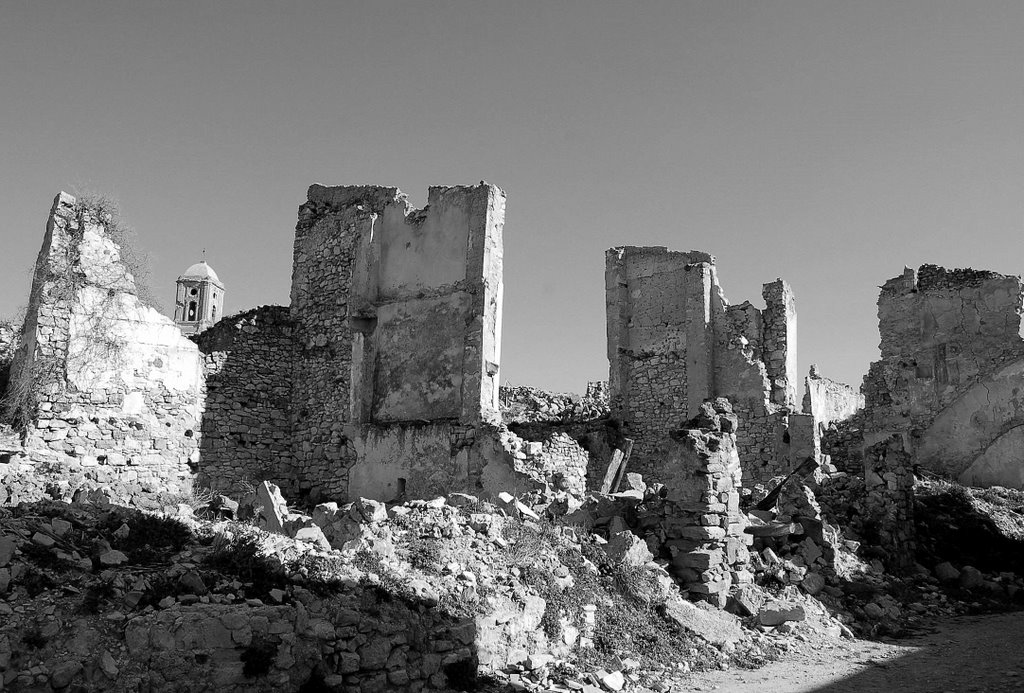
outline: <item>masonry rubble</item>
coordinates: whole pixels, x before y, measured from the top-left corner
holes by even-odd
[[[633,690],[652,662],[642,652],[605,670],[578,670],[566,658],[574,647],[593,647],[595,614],[624,596],[598,588],[594,604],[581,604],[571,599],[554,611],[544,603],[596,570],[579,553],[589,541],[570,532],[547,538],[539,524],[464,494],[389,506],[365,498],[341,507],[333,503],[318,505],[311,517],[290,511],[275,486],[264,482],[240,508],[272,533],[232,521],[196,521],[187,505],[174,510],[179,522],[98,502],[25,504],[0,514],[0,612],[0,680],[11,687],[61,690],[74,681],[90,690],[147,688],[151,690],[291,690],[318,685],[320,690],[449,690],[463,687],[479,673],[492,673],[529,690],[545,690],[556,666],[579,687],[617,681]],[[609,542],[606,560],[664,578],[656,589],[643,593],[665,607],[665,617],[727,650],[751,646],[734,617],[683,602],[661,567],[634,551],[623,558]],[[692,646],[714,660],[724,652],[694,641]],[[78,585],[74,590],[60,590],[57,579]],[[541,574],[554,576],[550,587],[536,581]],[[528,556],[516,543],[528,538]],[[304,531],[320,527],[318,539]]]

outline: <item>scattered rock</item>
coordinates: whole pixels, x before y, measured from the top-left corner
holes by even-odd
[[[121,551],[111,549],[101,554],[99,558],[100,563],[105,566],[117,566],[125,563],[128,561],[128,557]]]
[[[984,575],[976,568],[967,564],[961,570],[958,579],[959,585],[964,589],[975,589],[982,586],[985,581]]]
[[[766,626],[776,626],[782,623],[789,622],[797,622],[805,620],[806,614],[804,607],[800,604],[790,603],[779,601],[773,601],[762,607],[758,613],[757,618],[759,623]]]

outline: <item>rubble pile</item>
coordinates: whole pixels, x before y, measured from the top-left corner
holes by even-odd
[[[554,393],[527,386],[501,386],[499,393],[499,399],[502,419],[506,424],[519,423],[561,423],[584,422],[609,416],[609,407],[607,383],[597,381],[588,383],[584,396],[567,393]]]
[[[917,481],[917,521],[904,519],[901,526],[879,510],[879,496],[897,492],[905,499],[907,490],[882,469],[883,491],[869,492],[863,479],[842,472],[818,470],[809,479],[784,486],[774,511],[748,510],[748,529],[755,537],[750,564],[757,584],[771,590],[799,588],[803,593],[814,597],[834,615],[844,630],[862,636],[905,635],[923,628],[931,619],[981,611],[1006,609],[1020,603],[1024,577],[1006,570],[1013,559],[995,559],[988,574],[964,562],[973,555],[952,545],[956,525],[969,519],[970,513],[947,507],[948,513],[937,515],[934,505],[922,513],[922,499],[929,499],[928,482]],[[913,562],[915,553],[908,553],[911,561],[906,569],[893,573],[893,543],[882,540],[880,533],[895,524],[906,537],[916,535],[924,542],[915,556],[932,568]],[[1007,558],[1020,550],[1004,537],[1007,543],[998,543]],[[767,488],[759,486],[748,499],[751,504],[764,497]],[[1015,513],[1017,523],[1013,527],[1024,528],[1024,512]],[[965,543],[982,539],[984,533],[976,530]],[[950,553],[958,553],[957,568],[946,559]],[[878,461],[881,448],[869,456]],[[976,517],[991,517],[980,509]],[[946,551],[934,552],[935,546],[943,546]]]
[[[734,616],[684,601],[663,567],[652,560],[643,541],[625,530],[608,542],[577,529],[553,526],[507,493],[494,505],[462,494],[390,506],[364,499],[346,505],[320,504],[308,515],[291,511],[274,485],[263,483],[240,502],[218,496],[197,508],[207,519],[197,519],[186,503],[169,513],[152,513],[110,505],[99,495],[76,504],[48,500],[0,510],[0,682],[12,689],[64,690],[73,682],[78,690],[263,690],[321,686],[310,690],[471,690],[470,686],[500,685],[520,690],[643,690],[671,690],[689,670],[763,662],[779,650],[771,641],[744,633]]]

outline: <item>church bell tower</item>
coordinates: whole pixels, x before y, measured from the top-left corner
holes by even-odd
[[[177,280],[177,284],[174,320],[185,335],[198,333],[215,324],[223,315],[223,306],[224,286],[212,268],[204,260],[189,267]]]

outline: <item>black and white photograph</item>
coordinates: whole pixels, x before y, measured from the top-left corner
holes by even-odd
[[[0,0],[0,693],[1024,693],[1024,1],[1009,0]]]

